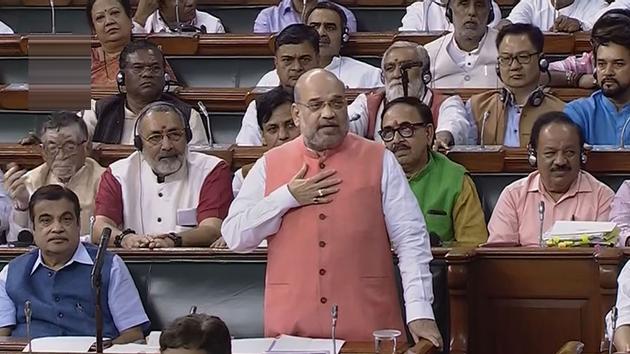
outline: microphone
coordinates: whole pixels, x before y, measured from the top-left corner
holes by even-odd
[[[338,317],[338,305],[333,303],[331,311],[332,322],[331,333],[333,348],[333,353],[330,354],[335,354],[337,353],[336,342],[336,325]]]
[[[539,212],[539,220],[540,224],[539,229],[539,246],[543,248],[543,225],[544,221],[545,203],[542,201],[540,201],[538,212]]]
[[[489,117],[489,113],[490,112],[486,111],[483,116],[482,121],[481,129],[480,134],[480,146],[482,149],[485,148],[484,137],[485,127],[487,120]]]
[[[611,338],[609,344],[608,353],[611,354],[613,353],[612,349],[614,345],[614,340],[616,328],[617,319],[618,315],[618,311],[616,307],[617,306],[613,306],[611,310],[612,330]]]
[[[30,300],[26,300],[24,306],[24,313],[26,320],[26,332],[28,343],[28,352],[32,354],[32,339],[30,325],[31,327],[31,319],[32,315],[31,302]]]
[[[620,141],[619,145],[620,149],[624,149],[625,147],[625,143],[624,139],[627,126],[630,121],[630,117],[629,115],[626,119],[621,131]]]
[[[198,101],[197,104],[202,113],[206,119],[208,134],[209,145],[212,145],[214,141],[214,137],[213,135],[211,121],[206,107],[203,103],[202,101]]]
[[[99,247],[96,255],[94,264],[91,275],[92,281],[94,285],[94,278],[100,278],[100,274],[103,266],[105,254],[106,249],[110,240],[112,229],[106,226],[102,232]]]
[[[179,12],[179,0],[175,0],[175,6],[176,22],[176,26],[179,32],[180,30],[181,32],[181,26]]]
[[[408,62],[410,63],[405,63],[400,66],[401,75],[402,79],[403,93],[404,97],[408,97],[408,90],[409,78],[407,70],[408,70],[414,67],[420,67],[422,63],[416,62]]]
[[[96,328],[96,353],[103,353],[103,322],[101,304],[101,273],[104,261],[106,249],[110,240],[112,229],[107,227],[102,230],[99,247],[95,259],[91,275],[92,286],[94,290],[95,316]]]
[[[55,17],[55,11],[54,0],[49,0],[50,4],[51,12],[51,32],[52,34],[56,34]]]

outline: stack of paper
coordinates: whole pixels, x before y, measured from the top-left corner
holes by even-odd
[[[69,353],[87,353],[90,348],[95,341],[95,337],[44,337],[31,340],[32,352],[46,352]],[[29,352],[29,347],[28,345],[24,348],[23,352]]]
[[[275,340],[274,338],[249,338],[245,339],[232,339],[231,343],[232,347],[232,354],[261,354],[268,351],[273,344]]]
[[[282,335],[275,340],[273,344],[269,349],[268,353],[272,354],[275,353],[312,353],[310,354],[318,353],[339,354],[341,348],[345,342],[344,340],[336,340],[336,353],[331,339],[317,339],[284,335]]]
[[[614,222],[582,221],[556,221],[552,228],[543,235],[543,239],[547,246],[562,247],[574,247],[599,245],[614,246],[617,241],[619,230]]]
[[[129,344],[118,344],[104,350],[104,353],[127,353],[148,354],[160,354],[160,346],[152,346],[144,344],[137,344],[131,343]]]

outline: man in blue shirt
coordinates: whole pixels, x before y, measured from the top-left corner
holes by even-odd
[[[595,77],[600,88],[589,97],[576,100],[566,105],[565,110],[568,116],[582,128],[587,143],[593,145],[619,145],[621,141],[621,134],[623,127],[630,118],[630,10],[622,9],[616,9],[608,12],[595,23],[592,32],[592,39],[594,47],[595,71]],[[626,144],[630,143],[630,129],[627,129],[623,138]]]
[[[53,336],[95,336],[94,304],[90,277],[97,249],[94,245],[81,243],[79,239],[80,221],[80,205],[77,195],[67,188],[57,185],[48,185],[38,189],[31,197],[28,206],[34,232],[34,240],[38,248],[11,261],[0,273],[0,336],[26,337],[26,320],[24,310],[26,300],[31,302],[31,336],[35,338]],[[149,323],[133,281],[128,270],[119,256],[106,252],[102,272],[103,335],[107,338],[111,338],[115,344],[127,343],[142,339]]]
[[[310,10],[314,8],[317,3],[324,0],[281,0],[278,5],[266,8],[260,12],[255,20],[253,31],[255,33],[276,33],[281,31],[289,25],[297,23],[305,23],[304,17]],[[356,19],[353,13],[345,7],[338,5],[344,12],[347,18],[347,27],[349,32],[357,32],[357,24]]]

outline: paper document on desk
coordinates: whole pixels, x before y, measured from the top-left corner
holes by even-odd
[[[582,221],[556,221],[551,229],[544,233],[543,238],[548,246],[558,246],[563,247],[582,246],[599,244],[606,245],[614,245],[618,237],[619,231],[614,222]]]
[[[316,339],[286,335],[282,335],[275,340],[268,353],[285,352],[291,352],[295,353],[299,352],[304,353],[334,353],[333,348],[332,339]],[[337,339],[336,342],[336,354],[339,354],[345,341]]]
[[[232,345],[232,354],[260,354],[268,351],[270,347],[271,347],[275,340],[274,338],[247,338],[245,339],[232,339],[231,343]]]
[[[31,342],[33,352],[46,352],[69,353],[87,353],[90,348],[95,341],[95,337],[43,337],[34,339]],[[29,346],[27,345],[22,352],[29,352]]]
[[[138,344],[130,343],[128,344],[118,344],[106,349],[104,349],[104,353],[127,353],[148,354],[160,354],[160,346],[152,346],[145,344]]]

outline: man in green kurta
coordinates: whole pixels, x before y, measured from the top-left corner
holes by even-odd
[[[433,117],[430,108],[415,97],[402,97],[388,103],[383,110],[381,131],[379,133],[387,148],[393,152],[409,180],[410,186],[418,200],[426,222],[429,233],[437,237],[443,242],[457,241],[459,243],[480,244],[486,241],[488,236],[484,216],[475,186],[466,169],[443,155],[431,150],[434,137]]]

